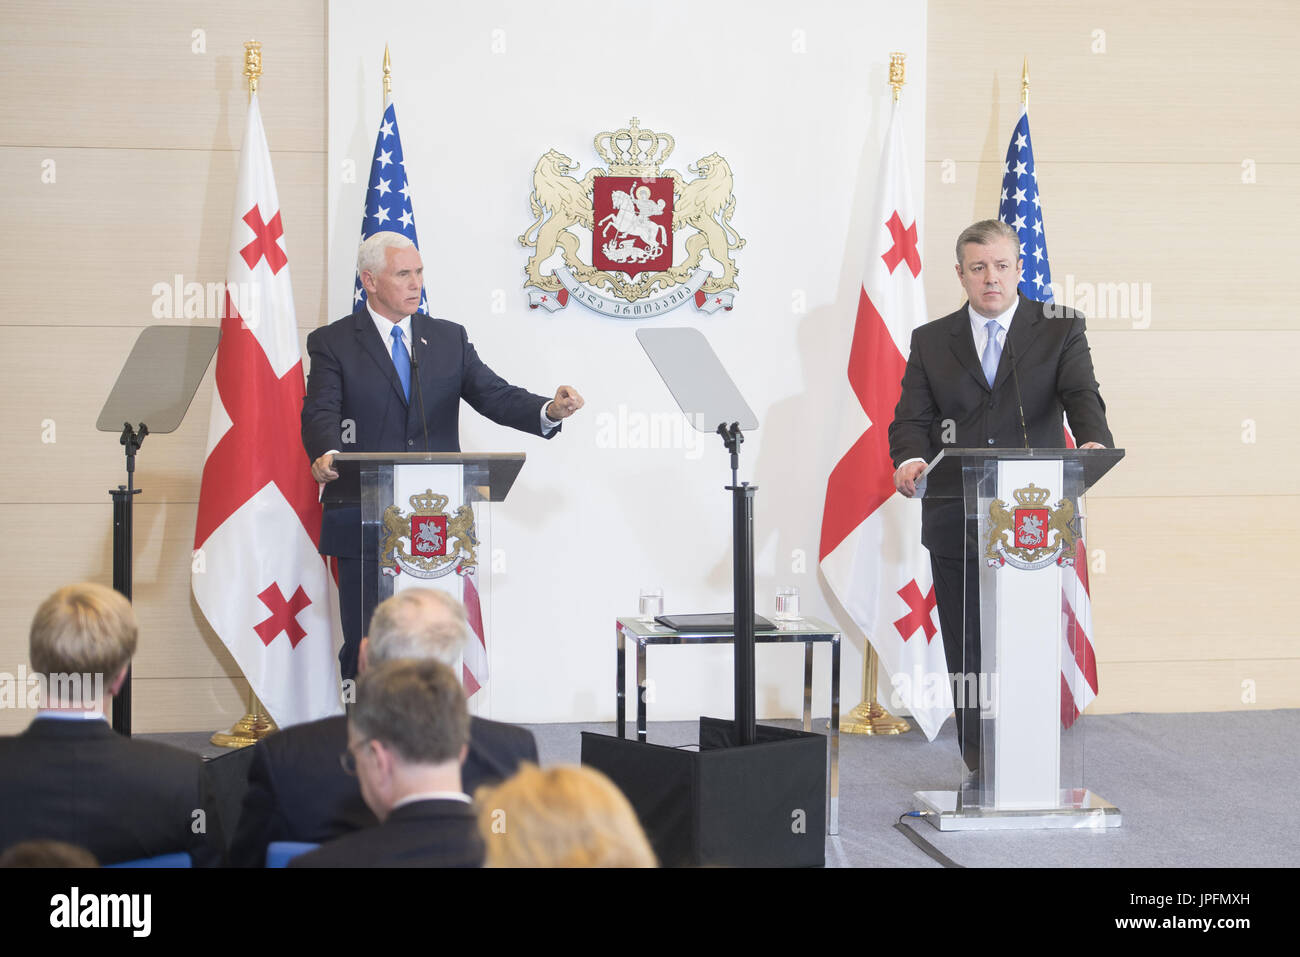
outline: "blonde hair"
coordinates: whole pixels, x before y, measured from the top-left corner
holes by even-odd
[[[588,767],[569,765],[544,769],[525,763],[516,775],[495,788],[480,788],[477,795],[479,828],[486,847],[486,867],[656,867],[656,858],[628,800],[606,776]]]
[[[138,625],[132,607],[125,597],[113,589],[93,582],[67,585],[53,593],[38,608],[32,622],[29,637],[29,658],[34,671],[44,674],[100,674],[108,683],[129,663],[137,647]]]

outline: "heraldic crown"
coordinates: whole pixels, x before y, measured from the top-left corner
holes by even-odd
[[[593,140],[593,147],[608,165],[608,174],[616,176],[656,176],[675,148],[675,140],[671,135],[640,128],[638,118],[634,116],[631,120],[629,127],[598,133]]]
[[[409,501],[411,508],[416,512],[432,512],[440,515],[445,509],[449,501],[449,497],[427,490],[428,491],[410,496]]]
[[[1045,506],[1050,496],[1050,490],[1036,487],[1031,483],[1027,488],[1015,490],[1014,496],[1021,507],[1041,507]]]

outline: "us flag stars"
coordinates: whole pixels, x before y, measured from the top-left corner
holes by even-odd
[[[388,102],[378,131],[366,196],[361,239],[363,240],[380,231],[390,231],[402,234],[418,246],[409,186],[404,165],[404,158],[393,102]],[[354,283],[354,306],[365,302],[366,294],[357,273]],[[420,312],[428,313],[427,294],[422,290]]]
[[[1033,156],[1027,109],[1023,109],[1006,152],[998,218],[1013,227],[1019,235],[1024,266],[1019,291],[1028,298],[1041,301],[1052,301],[1050,267],[1048,262],[1045,237],[1041,216],[1041,206]]]

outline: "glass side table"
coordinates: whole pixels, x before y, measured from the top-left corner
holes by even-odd
[[[840,673],[840,631],[816,618],[806,617],[797,621],[782,622],[777,630],[756,632],[755,643],[800,643],[804,644],[803,731],[811,731],[812,687],[814,647],[817,642],[829,643],[831,650],[830,702],[831,708],[829,731],[830,750],[828,800],[828,834],[838,834],[838,757],[840,710],[839,695]],[[734,643],[734,635],[731,631],[681,633],[655,622],[645,622],[633,617],[621,617],[616,620],[616,735],[621,738],[626,737],[626,649],[629,641],[636,644],[637,706],[636,732],[638,741],[646,742],[647,712],[646,692],[647,674],[647,648],[651,645],[701,645]]]

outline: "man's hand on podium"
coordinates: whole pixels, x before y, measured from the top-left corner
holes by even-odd
[[[1096,442],[1088,442],[1078,447],[1081,449],[1104,449],[1106,447],[1100,443]]]
[[[312,463],[311,469],[313,477],[318,483],[326,483],[336,479],[340,476],[332,467],[334,452],[324,454]]]
[[[926,462],[917,460],[903,463],[894,473],[894,483],[899,493],[906,497],[911,498],[916,494],[916,480],[926,468]]]
[[[556,391],[554,398],[545,411],[546,417],[555,422],[562,421],[584,406],[584,401],[580,394],[572,387],[562,384]]]

